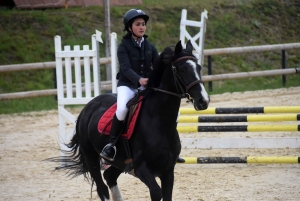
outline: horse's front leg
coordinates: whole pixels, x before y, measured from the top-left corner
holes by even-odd
[[[160,201],[162,197],[162,192],[160,187],[157,183],[155,179],[155,176],[145,163],[142,163],[139,167],[135,167],[135,173],[138,178],[149,188],[150,196],[152,201]]]
[[[169,171],[162,176],[160,177],[162,189],[163,199],[163,201],[171,201],[172,199],[172,194],[174,182],[174,167],[173,169]]]

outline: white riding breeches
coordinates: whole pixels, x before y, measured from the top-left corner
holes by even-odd
[[[126,105],[130,99],[132,99],[138,91],[138,89],[133,89],[126,86],[120,86],[118,87],[117,88],[117,105],[116,116],[119,121],[121,121],[125,120],[127,114],[129,109],[128,109]]]
[[[138,89],[128,88],[130,87],[124,86],[120,86],[118,87],[117,88],[117,105],[116,116],[119,121],[121,121],[125,120],[127,114],[129,109],[126,105],[130,99],[132,99],[138,91]],[[178,115],[176,121],[177,122],[180,115],[180,113],[178,110]],[[140,87],[139,90],[143,90],[145,89],[144,87]]]

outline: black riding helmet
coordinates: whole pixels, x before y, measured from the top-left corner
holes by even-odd
[[[138,17],[140,17],[144,19],[146,24],[149,19],[149,16],[145,14],[142,10],[138,9],[133,9],[129,10],[125,15],[124,18],[124,32],[125,30],[129,32],[130,32],[129,27],[131,27],[131,25],[134,19]]]

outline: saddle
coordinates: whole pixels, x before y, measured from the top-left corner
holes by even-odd
[[[126,118],[125,128],[123,128],[122,132],[121,137],[127,139],[128,141],[131,137],[135,127],[136,121],[138,117],[142,103],[143,96],[139,96],[138,102],[134,104],[129,107],[129,111]],[[117,106],[117,103],[115,103],[103,114],[98,123],[98,132],[103,135],[109,135],[111,129],[113,116],[115,115]]]
[[[125,161],[126,166],[124,170],[125,173],[130,172],[133,168],[133,162],[130,148],[128,140],[131,138],[134,130],[139,113],[142,105],[142,101],[145,96],[142,95],[138,93],[138,94],[133,98],[126,104],[129,109],[129,111],[125,120],[125,125],[123,129],[122,130],[121,136],[122,140],[124,143],[124,147],[126,152],[127,158]],[[115,114],[117,106],[117,103],[115,103],[103,114],[98,123],[98,132],[102,135],[109,135],[112,125],[112,121],[113,117]]]

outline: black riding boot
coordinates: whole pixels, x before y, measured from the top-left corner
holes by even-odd
[[[112,125],[110,133],[110,143],[105,146],[100,154],[101,157],[110,161],[114,161],[114,158],[116,153],[116,149],[115,144],[117,143],[118,137],[120,133],[121,132],[123,127],[123,122],[125,121],[119,121],[116,116],[115,114],[114,117],[112,121]]]

